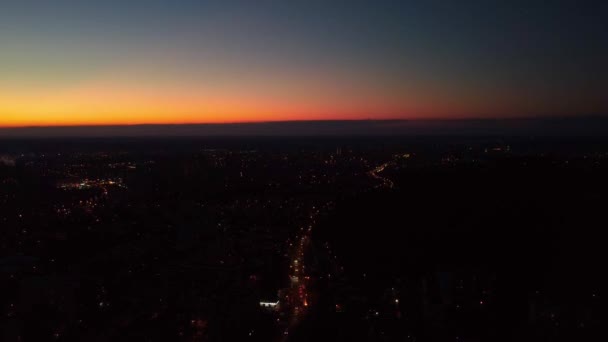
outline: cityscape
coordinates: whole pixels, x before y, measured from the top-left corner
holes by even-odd
[[[97,0],[0,0],[0,342],[320,342],[607,342],[604,230],[608,203],[608,1],[590,0]]]
[[[448,138],[359,138],[219,138],[35,140],[3,140],[0,173],[2,237],[0,265],[2,292],[2,336],[5,341],[102,341],[107,340],[182,341],[306,341],[310,340],[373,341],[493,341],[582,340],[595,336],[603,326],[599,319],[601,244],[593,222],[601,222],[603,198],[608,183],[603,176],[608,166],[608,141],[591,139],[556,147],[553,142],[522,139]]]

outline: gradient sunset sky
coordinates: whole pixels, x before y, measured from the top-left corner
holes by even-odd
[[[0,126],[19,126],[276,121],[289,120],[487,118],[580,115],[608,114],[608,6],[606,1],[341,1],[290,1],[116,0],[94,1],[2,0],[0,7]]]

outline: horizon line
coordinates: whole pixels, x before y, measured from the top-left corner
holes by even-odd
[[[608,119],[608,114],[591,114],[587,115],[561,115],[551,116],[547,115],[525,116],[499,117],[483,117],[475,116],[458,118],[442,117],[420,118],[371,118],[349,119],[314,119],[308,120],[304,119],[284,120],[239,121],[235,121],[215,122],[211,121],[205,122],[183,122],[175,123],[167,122],[117,123],[68,124],[50,125],[0,125],[0,129],[4,130],[9,129],[24,129],[33,128],[38,129],[51,128],[69,128],[124,127],[165,126],[178,126],[245,125],[268,124],[310,123],[338,123],[342,122],[346,123],[365,122],[458,122],[491,121],[539,120],[557,120],[572,119],[576,120],[593,119]]]

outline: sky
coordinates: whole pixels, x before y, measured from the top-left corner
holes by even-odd
[[[120,0],[91,1],[3,0],[0,5],[0,127],[86,125],[228,123],[303,120],[420,119],[502,118],[601,115],[608,113],[608,39],[608,5],[606,1],[435,1],[292,0],[288,1]]]

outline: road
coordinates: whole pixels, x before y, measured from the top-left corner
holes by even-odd
[[[289,260],[290,258],[289,271],[289,275],[290,286],[282,291],[280,311],[285,314],[285,323],[283,332],[282,341],[288,340],[289,334],[301,321],[303,317],[307,314],[310,303],[310,285],[312,281],[311,276],[307,273],[307,269],[306,265],[309,257],[312,229],[316,222],[316,218],[319,213],[318,209],[313,206],[310,216],[309,226],[300,228],[294,240],[290,243]]]
[[[369,170],[369,174],[371,177],[380,181],[380,183],[377,187],[393,188],[394,186],[394,182],[388,178],[381,175],[383,171],[394,163],[393,161],[389,161],[376,167],[370,171]]]

